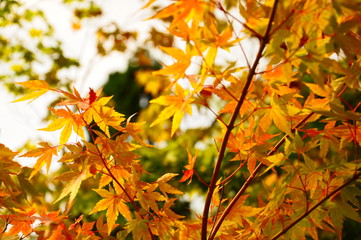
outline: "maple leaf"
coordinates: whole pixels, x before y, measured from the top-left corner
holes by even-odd
[[[205,11],[209,6],[209,4],[202,0],[180,0],[159,11],[152,17],[149,19],[156,18],[165,18],[170,16],[174,17],[173,21],[173,25],[175,25],[183,21],[187,22],[190,20],[195,21],[193,22],[198,22],[203,19],[203,16]],[[153,3],[153,1],[149,1],[151,2],[146,5]]]
[[[185,53],[180,49],[171,47],[161,47],[162,50],[172,57],[177,60],[174,64],[165,67],[157,71],[153,72],[155,74],[170,75],[174,75],[176,80],[184,76],[187,69],[190,65],[191,63],[191,59],[193,55],[190,51]]]
[[[158,185],[157,183],[152,183],[154,184],[148,184],[144,186],[142,190],[138,190],[136,194],[137,200],[143,208],[147,210],[151,209],[156,212],[160,211],[159,210],[157,201],[166,201],[166,198],[158,192],[154,191],[157,189]]]
[[[59,201],[65,197],[70,194],[70,196],[69,201],[72,202],[75,198],[78,191],[82,182],[87,176],[86,172],[84,171],[79,171],[75,172],[67,172],[56,178],[60,180],[65,180],[65,178],[68,182],[66,186],[63,189],[60,196],[58,198],[55,202],[55,203]]]
[[[194,156],[193,157],[187,148],[188,158],[188,165],[184,166],[187,170],[183,170],[184,175],[183,176],[179,181],[179,182],[183,182],[187,180],[187,179],[191,179],[190,180],[188,183],[188,184],[191,183],[193,174],[194,174],[195,170],[194,169],[194,165],[198,154],[197,150]]]
[[[147,224],[145,220],[136,218],[131,221],[128,222],[125,227],[127,230],[127,234],[132,233],[133,237],[132,239],[135,240],[151,240],[150,233],[149,235],[149,230]]]
[[[103,217],[99,217],[96,222],[96,226],[97,232],[98,233],[104,238],[106,238],[108,235],[108,224],[103,222]],[[118,226],[118,224],[115,224],[114,227]]]
[[[163,209],[166,215],[170,218],[174,220],[176,219],[183,218],[185,217],[180,215],[179,215],[174,212],[171,208],[171,207],[173,204],[177,199],[178,198],[172,198],[168,200],[167,200],[164,205],[164,209]]]
[[[285,159],[285,157],[283,153],[278,153],[270,156],[268,156],[267,155],[266,160],[270,163],[272,164],[265,164],[270,166],[267,167],[267,168],[262,174],[266,173],[267,171],[274,167],[279,165],[283,163]]]
[[[260,213],[263,209],[264,208],[257,208],[245,205],[246,199],[248,198],[249,194],[248,194],[239,198],[230,214],[229,213],[229,218],[238,223],[242,226],[243,225],[242,220],[242,218],[247,218],[252,217]]]
[[[179,174],[167,173],[165,174],[157,180],[157,182],[159,186],[160,191],[164,194],[163,195],[167,197],[167,193],[172,194],[182,194],[184,193],[180,191],[170,185],[171,184],[166,183],[174,177],[178,175]]]
[[[16,100],[12,101],[13,102],[19,102],[27,100],[31,100],[30,102],[34,101],[36,99],[47,92],[47,91],[51,90],[50,86],[48,85],[46,81],[40,80],[29,80],[31,81],[21,82],[20,82],[15,83],[23,86],[33,91],[26,95]]]
[[[92,214],[99,211],[107,210],[106,215],[108,226],[108,235],[114,229],[115,225],[115,223],[119,214],[119,213],[123,216],[129,221],[130,221],[132,220],[132,216],[128,206],[125,204],[120,196],[115,194],[114,190],[110,187],[110,190],[108,191],[104,189],[92,189],[96,192],[102,197],[105,198],[98,202],[90,213],[91,214]]]
[[[18,153],[11,150],[4,145],[0,143],[0,167],[1,165],[0,172],[2,173],[17,172],[21,170],[21,166],[18,162],[14,161],[14,158]],[[9,185],[14,185],[12,184],[11,184],[12,180],[8,178],[8,174],[0,174],[0,180],[4,183],[8,184],[9,182]],[[8,181],[3,178],[7,178],[10,180]]]
[[[256,145],[257,145],[257,143],[253,141],[246,136],[244,132],[240,127],[235,137],[234,134],[231,134],[229,140],[227,144],[227,147],[229,147],[231,152],[241,153],[246,154],[248,150],[249,150]]]
[[[186,97],[188,90],[184,91],[184,89],[178,84],[176,84],[176,95],[161,96],[157,98],[150,101],[152,103],[156,103],[162,105],[167,106],[159,115],[157,119],[151,124],[151,127],[164,121],[168,119],[173,116],[171,135],[172,136],[179,127],[185,111],[190,115],[192,114],[192,108],[190,104],[195,100],[192,98]]]
[[[236,43],[242,40],[242,38],[238,38],[234,40],[232,40],[233,33],[233,29],[230,27],[225,28],[219,35],[217,28],[214,24],[211,24],[211,26],[206,26],[208,27],[204,29],[210,31],[204,31],[203,36],[208,41],[213,44],[208,48],[207,53],[205,57],[205,61],[207,65],[208,66],[212,66],[216,57],[219,48],[221,48],[227,50],[231,47]]]
[[[67,237],[63,235],[63,230],[66,230],[65,226],[63,225],[65,224],[59,224],[55,230],[54,229],[52,233],[49,237],[48,240],[65,240],[69,239]]]
[[[39,219],[42,223],[60,223],[62,220],[67,219],[67,216],[63,215],[59,215],[60,211],[55,211],[47,212],[47,209],[45,208],[44,207],[41,211]]]
[[[66,97],[69,99],[60,102],[56,104],[59,105],[75,105],[79,108],[78,109],[86,111],[99,97],[101,93],[102,89],[102,88],[99,89],[95,92],[92,88],[89,88],[89,92],[87,97],[86,98],[82,98],[76,88],[73,88],[73,93],[70,93],[66,91],[61,90],[57,90],[60,92]]]
[[[287,133],[290,137],[291,136],[293,135],[291,131],[291,126],[289,122],[286,117],[286,115],[282,108],[279,106],[280,102],[274,97],[272,98],[271,99],[271,106],[266,113],[261,119],[259,125],[260,123],[260,126],[264,132],[267,132],[272,122],[276,125],[277,128],[283,132]]]
[[[83,126],[85,126],[85,123],[82,118],[80,114],[75,114],[69,109],[51,109],[50,107],[50,111],[54,113],[55,115],[59,117],[51,122],[46,128],[39,129],[39,130],[46,131],[55,131],[61,129],[62,129],[60,136],[60,139],[59,144],[61,145],[65,144],[68,140],[70,136],[73,131],[84,140],[84,133]]]
[[[33,233],[33,229],[32,225],[36,219],[37,218],[33,215],[36,214],[36,209],[32,207],[22,209],[20,208],[13,208],[13,209],[16,213],[17,214],[12,214],[8,216],[9,221],[10,219],[11,225],[11,229],[5,234],[12,235],[16,235],[20,233],[20,232],[24,235],[29,235],[32,231]]]
[[[34,168],[29,178],[30,179],[43,167],[46,162],[47,166],[46,164],[47,171],[48,171],[50,167],[53,155],[57,156],[58,152],[56,147],[54,147],[50,146],[47,142],[42,142],[38,144],[43,147],[41,147],[31,150],[24,154],[19,157],[39,157],[36,163],[33,168]]]
[[[130,118],[128,118],[127,123],[125,128],[126,132],[126,134],[129,134],[135,141],[143,146],[147,146],[149,147],[153,145],[151,145],[146,143],[142,140],[138,134],[142,130],[141,127],[147,122],[140,122],[138,123],[130,122]]]
[[[270,86],[277,89],[277,88],[280,83],[289,84],[293,81],[296,80],[293,75],[297,74],[293,71],[292,64],[288,63],[287,63],[276,67],[269,65],[266,70],[262,77],[268,81]]]
[[[116,127],[118,126],[125,120],[124,115],[117,112],[112,108],[105,106],[109,101],[112,97],[103,97],[98,99],[94,102],[91,105],[84,113],[84,118],[87,124],[89,124],[93,121],[98,125],[101,130],[105,132],[105,134],[109,137],[110,135],[109,130],[109,126]]]

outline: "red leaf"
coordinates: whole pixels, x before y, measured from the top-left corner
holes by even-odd
[[[91,88],[90,87],[89,94],[89,105],[90,105],[94,102],[96,101],[97,97],[97,95],[95,91]]]

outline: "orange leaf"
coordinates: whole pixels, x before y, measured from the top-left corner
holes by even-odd
[[[167,193],[172,194],[182,194],[184,193],[180,191],[170,185],[171,184],[165,183],[167,182],[174,177],[178,175],[179,174],[166,173],[168,174],[165,174],[157,180],[157,182],[159,186],[160,191],[164,194],[163,195],[167,196]]]
[[[110,135],[109,130],[109,126],[117,127],[125,120],[123,116],[125,116],[124,115],[117,112],[112,108],[105,106],[109,101],[112,97],[103,97],[98,99],[90,105],[92,106],[88,108],[83,115],[85,120],[87,124],[89,124],[93,121],[97,124],[102,131],[109,137]]]
[[[46,128],[39,129],[39,130],[48,131],[55,131],[61,129],[62,129],[62,132],[61,132],[59,144],[62,145],[66,143],[70,136],[73,131],[82,138],[84,139],[84,133],[83,126],[85,126],[85,123],[82,118],[80,114],[75,114],[71,111],[68,108],[67,110],[63,109],[50,109],[53,113],[59,117],[60,117],[51,122]]]
[[[29,102],[33,101],[39,97],[47,92],[50,88],[46,81],[40,80],[29,80],[31,81],[21,82],[17,82],[17,84],[21,85],[33,91],[26,95],[16,100],[12,101],[13,102],[19,102],[27,100],[32,100]]]
[[[128,207],[119,196],[115,194],[114,190],[110,187],[110,191],[108,191],[104,189],[94,189],[94,191],[98,193],[98,194],[105,199],[103,199],[99,201],[90,213],[91,214],[100,211],[107,210],[106,215],[108,226],[108,235],[112,231],[116,224],[115,223],[120,212],[128,221],[132,221],[132,216],[130,211]]]
[[[127,223],[125,228],[127,229],[128,234],[131,232],[133,236],[132,240],[151,240],[147,224],[146,225],[146,220],[140,219],[133,219],[133,220]]]
[[[35,90],[50,89],[50,88],[46,81],[42,80],[29,80],[31,81],[19,82],[15,83],[23,86],[29,89]]]
[[[194,174],[195,170],[194,169],[194,165],[198,154],[198,150],[193,157],[192,156],[188,149],[187,148],[188,158],[188,162],[189,164],[184,167],[188,170],[183,171],[184,175],[183,176],[179,182],[183,182],[187,180],[187,179],[191,179],[190,180],[188,183],[188,184],[191,183],[193,174]]]
[[[174,64],[164,67],[164,68],[154,72],[155,74],[170,75],[175,75],[175,78],[178,79],[184,76],[185,72],[191,63],[192,54],[187,52],[185,54],[181,49],[169,47],[161,47],[162,50],[172,57],[177,60]]]
[[[157,98],[150,101],[152,103],[156,103],[162,105],[167,106],[159,115],[157,119],[151,124],[151,127],[164,121],[168,119],[173,116],[171,135],[173,135],[179,127],[185,111],[190,115],[192,114],[192,108],[190,104],[193,102],[193,98],[186,97],[188,91],[183,89],[179,84],[176,84],[176,95],[161,96]]]
[[[64,188],[61,193],[61,194],[55,202],[57,202],[59,201],[65,197],[70,194],[70,196],[69,201],[72,202],[75,198],[78,191],[82,182],[86,177],[86,173],[84,172],[76,172],[74,173],[70,173],[73,175],[71,179]],[[61,177],[58,178],[61,180]]]
[[[31,150],[20,156],[23,157],[39,157],[36,163],[33,168],[34,168],[29,178],[30,179],[38,172],[39,172],[45,163],[47,164],[47,170],[49,170],[51,162],[53,155],[57,156],[58,152],[57,153],[57,148],[55,147],[50,146],[47,142],[42,142],[38,144],[42,147]]]

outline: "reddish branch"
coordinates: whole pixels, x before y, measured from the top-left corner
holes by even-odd
[[[222,142],[216,163],[214,169],[205,202],[202,219],[201,240],[207,240],[207,226],[208,220],[211,201],[214,192],[216,187],[216,184],[220,170],[222,161],[223,161],[225,153],[228,140],[233,129],[240,110],[244,102],[255,73],[260,60],[262,58],[264,49],[269,41],[272,24],[275,16],[278,0],[275,0],[269,20],[269,22],[264,36],[260,40],[260,47],[255,60],[249,72],[244,88],[233,113],[229,122],[224,136]],[[218,231],[214,228],[213,235]],[[212,239],[211,237],[208,239]]]

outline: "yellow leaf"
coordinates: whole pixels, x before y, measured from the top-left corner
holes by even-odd
[[[270,114],[273,121],[277,128],[283,132],[287,133],[290,137],[291,136],[293,135],[291,131],[291,126],[285,115],[284,111],[278,106],[281,104],[275,96],[275,94],[271,99],[271,106]]]
[[[16,100],[12,101],[13,102],[18,102],[27,100],[31,100],[32,101],[39,97],[48,91],[50,88],[46,81],[40,80],[32,80],[23,82],[18,82],[16,83],[31,90],[33,90],[34,91]]]
[[[235,211],[242,217],[252,217],[256,215],[262,211],[264,209],[262,208],[257,208],[249,206],[243,206],[239,208]]]
[[[126,227],[128,234],[131,232],[133,236],[132,240],[151,240],[151,239],[147,224],[146,224],[145,220],[141,219],[133,219],[133,220],[127,223],[126,226]]]
[[[283,153],[277,153],[279,154],[275,154],[267,157],[266,160],[271,163],[267,168],[261,175],[265,173],[272,168],[281,164],[285,160],[284,155]]]
[[[312,92],[319,96],[324,97],[328,97],[329,95],[329,90],[328,92],[329,88],[325,85],[324,87],[326,88],[323,88],[317,84],[309,83],[304,83],[308,86],[306,87],[309,87]]]
[[[50,88],[46,81],[42,80],[29,80],[31,81],[20,82],[16,82],[16,84],[23,85],[21,86],[25,87],[29,89],[36,90],[48,89],[49,90]]]
[[[98,202],[90,213],[91,214],[92,214],[99,211],[107,210],[106,215],[108,226],[108,235],[111,232],[116,224],[115,223],[119,214],[119,213],[123,216],[129,221],[133,220],[132,219],[132,216],[128,206],[124,203],[121,197],[117,195],[115,195],[114,191],[111,187],[109,192],[108,190],[102,189],[94,189],[100,196],[104,198]]]
[[[177,129],[178,129],[184,114],[184,111],[190,115],[192,114],[192,109],[191,104],[194,100],[193,98],[187,97],[188,91],[183,89],[179,84],[176,84],[176,95],[161,96],[157,98],[150,101],[152,103],[156,103],[162,105],[167,106],[159,115],[155,121],[151,125],[151,127],[164,121],[168,119],[173,116],[171,135],[173,135]]]
[[[176,219],[183,218],[185,217],[177,214],[172,210],[171,209],[172,204],[173,206],[174,201],[178,200],[176,198],[172,198],[172,199],[167,200],[164,205],[164,211],[168,217],[171,217],[169,218]]]
[[[66,143],[70,136],[72,132],[73,131],[82,138],[84,139],[84,132],[83,128],[85,124],[80,114],[75,114],[72,112],[67,107],[66,111],[65,109],[50,109],[56,116],[61,117],[52,121],[48,126],[48,127],[40,129],[38,130],[49,131],[55,131],[61,129],[62,129],[62,131],[60,135],[60,139],[59,144],[62,145]]]
[[[175,63],[165,67],[164,68],[157,71],[153,72],[154,74],[171,75],[175,75],[173,78],[178,79],[184,76],[187,69],[191,63],[191,59],[193,55],[191,52],[183,52],[181,49],[169,47],[161,47],[161,49],[169,55],[173,57],[176,61]]]
[[[70,194],[70,198],[69,199],[71,203],[75,198],[77,193],[80,187],[82,181],[85,176],[83,172],[79,172],[73,177],[72,181],[69,181],[62,191],[61,194],[55,202],[55,203],[59,201],[65,197]]]
[[[174,177],[180,174],[171,173],[167,173],[165,174],[159,178],[157,180],[158,184],[160,182],[167,182],[173,178]]]
[[[184,112],[179,111],[175,113],[173,117],[171,132],[171,136],[173,136],[175,132],[179,127],[181,122],[184,115]]]
[[[107,104],[111,97],[103,97],[92,103],[91,107],[88,108],[83,115],[85,122],[90,125],[93,120],[105,134],[109,137],[110,135],[109,130],[109,126],[117,127],[125,120],[124,115],[119,113],[112,108],[103,105]]]
[[[22,97],[13,101],[12,102],[12,103],[24,101],[28,100],[32,100],[30,102],[34,101],[35,100],[39,97],[44,94],[49,90],[45,89],[42,89],[44,90],[41,90],[29,93]]]
[[[46,162],[47,166],[47,170],[49,170],[51,162],[53,155],[57,155],[57,148],[55,147],[51,147],[48,143],[44,142],[43,142],[39,144],[43,147],[35,149],[29,151],[21,156],[22,157],[39,157],[36,163],[33,168],[34,168],[29,178],[30,179],[43,167]]]

